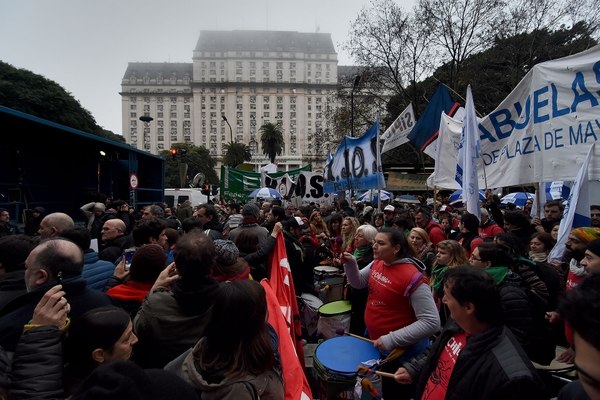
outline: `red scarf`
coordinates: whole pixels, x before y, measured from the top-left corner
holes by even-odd
[[[106,292],[107,295],[118,300],[123,301],[137,301],[142,302],[146,296],[149,292],[153,285],[152,283],[138,282],[131,281],[121,284],[113,287]]]

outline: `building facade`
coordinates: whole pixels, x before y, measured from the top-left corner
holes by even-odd
[[[224,145],[232,141],[248,144],[253,155],[252,164],[258,166],[269,163],[260,146],[260,126],[269,122],[280,125],[284,134],[284,152],[276,160],[280,170],[294,169],[309,163],[316,169],[322,169],[329,143],[323,139],[330,128],[327,117],[335,107],[338,79],[337,56],[330,34],[280,31],[202,31],[193,52],[192,63],[129,63],[121,84],[123,136],[128,144],[155,154],[168,149],[175,143],[188,143],[207,148],[219,164],[224,154]],[[140,120],[141,115],[153,118],[149,123]]]

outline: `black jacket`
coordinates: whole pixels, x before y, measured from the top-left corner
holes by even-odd
[[[133,240],[131,235],[122,235],[108,241],[99,249],[98,256],[100,260],[108,261],[114,264],[122,255],[124,250],[128,248],[133,246]]]
[[[446,399],[474,400],[483,399],[490,400],[499,399],[522,399],[533,400],[549,398],[544,389],[544,384],[538,375],[533,366],[508,328],[502,326],[492,328],[483,333],[474,335],[468,338],[466,345],[460,353],[448,384]],[[428,380],[432,373],[436,372],[437,362],[447,342],[460,328],[451,320],[437,339],[425,353],[403,365],[414,379],[418,376],[415,398],[421,399]]]
[[[20,339],[13,357],[11,377],[11,398],[15,400],[26,399],[64,399],[63,382],[63,363],[61,333],[55,326],[40,326],[23,333]]]
[[[52,282],[39,287],[32,291],[24,294],[15,299],[5,306],[0,314],[0,345],[7,351],[13,352],[23,331],[23,326],[31,320],[34,309],[47,290],[54,286],[56,282]],[[96,308],[113,304],[110,297],[99,291],[86,287],[86,281],[80,276],[63,280],[63,289],[66,293],[65,296],[71,307],[69,317],[73,320],[89,310]]]
[[[0,314],[3,308],[14,299],[26,293],[26,287],[24,278],[25,270],[18,270],[16,271],[8,272],[3,275],[0,275]]]

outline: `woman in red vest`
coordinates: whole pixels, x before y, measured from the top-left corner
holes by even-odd
[[[359,271],[355,258],[348,252],[341,255],[348,281],[353,288],[359,289],[368,287],[369,291],[365,313],[365,322],[368,334],[384,358],[393,350],[398,348],[405,349],[400,358],[385,363],[381,369],[392,373],[403,360],[412,358],[424,350],[429,343],[429,338],[440,330],[440,321],[431,290],[424,275],[424,266],[415,259],[410,257],[410,249],[404,234],[399,230],[386,228],[376,234],[373,246],[374,261]],[[412,388],[404,387],[389,379],[384,379],[383,384],[383,398],[409,398]]]

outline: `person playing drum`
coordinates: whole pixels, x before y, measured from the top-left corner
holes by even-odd
[[[387,361],[380,369],[390,372],[395,372],[402,361],[409,359],[423,351],[429,343],[429,338],[440,330],[440,321],[431,290],[424,275],[424,266],[410,256],[410,248],[404,235],[400,230],[385,228],[376,234],[373,246],[374,261],[361,270],[358,269],[356,259],[348,252],[342,253],[342,260],[348,281],[353,288],[363,288],[368,287],[369,291],[365,313],[365,320],[368,336],[384,357],[397,348],[405,349],[402,356],[394,360]],[[383,398],[411,398],[412,387],[402,386],[393,380],[383,380]]]

